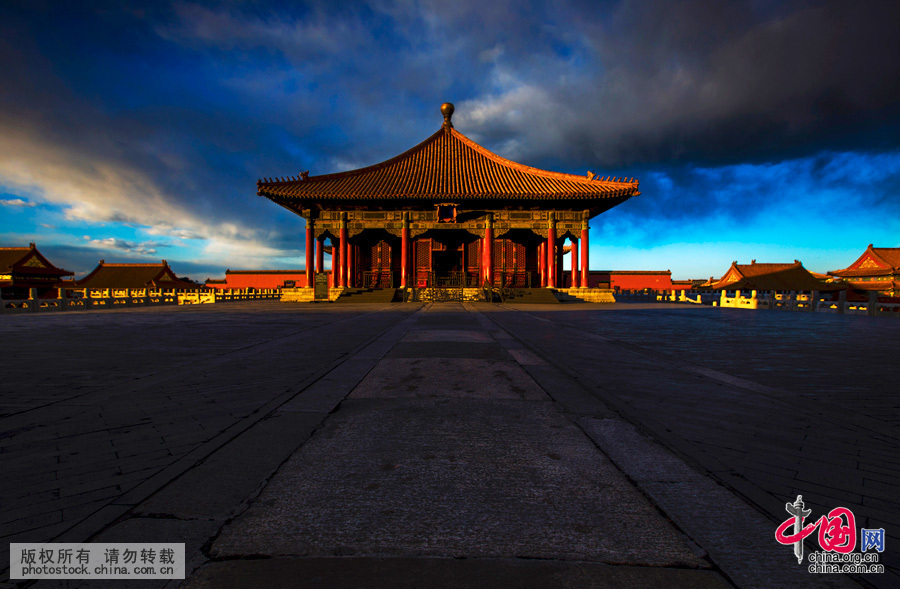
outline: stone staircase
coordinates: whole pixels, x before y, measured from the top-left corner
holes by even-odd
[[[282,302],[312,302],[314,299],[314,288],[282,288],[280,300]]]
[[[366,288],[360,288],[352,289],[348,288],[342,292],[334,302],[339,303],[389,303],[399,299],[397,289],[389,288],[380,289]]]
[[[420,302],[438,302],[445,301],[472,302],[484,300],[483,290],[475,287],[460,287],[452,288],[442,287],[440,288],[424,288],[417,291],[416,300]]]
[[[509,288],[502,291],[503,300],[507,303],[524,304],[534,303],[535,304],[556,304],[560,302],[551,289],[543,288]]]
[[[612,289],[588,288],[570,288],[568,289],[553,289],[554,296],[561,302],[578,302],[601,303],[616,303]]]

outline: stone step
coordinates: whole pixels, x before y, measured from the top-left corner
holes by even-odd
[[[376,289],[366,288],[364,289],[352,289],[346,290],[334,301],[338,303],[388,303],[397,300],[397,289],[390,288],[382,289]]]

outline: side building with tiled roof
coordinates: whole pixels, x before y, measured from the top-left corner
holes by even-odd
[[[796,291],[825,291],[840,290],[844,287],[821,280],[805,269],[800,261],[796,260],[792,263],[758,263],[753,259],[750,264],[739,264],[735,261],[724,275],[718,280],[702,286],[717,290]]]
[[[351,171],[313,176],[305,172],[296,177],[264,179],[257,182],[257,193],[303,217],[306,222],[306,283],[312,286],[314,274],[325,272],[323,252],[330,251],[334,277],[330,286],[387,288],[461,286],[581,287],[589,285],[589,220],[639,194],[637,180],[601,178],[589,171],[584,176],[553,172],[522,165],[494,154],[457,131],[450,122],[454,106],[446,102],[441,108],[445,123],[438,131],[413,148],[381,163]],[[563,272],[563,255],[571,255],[570,271]]]
[[[828,274],[850,285],[854,290],[875,291],[890,296],[900,296],[900,248],[876,248],[870,243],[864,253],[852,264],[848,268],[828,272]]]
[[[4,299],[25,299],[29,297],[30,289],[37,289],[37,295],[41,298],[55,298],[57,294],[56,290],[64,276],[72,276],[73,272],[56,267],[44,255],[39,252],[34,243],[30,243],[28,247],[0,247],[0,293]]]
[[[133,289],[194,290],[201,287],[197,284],[179,279],[164,260],[159,263],[107,263],[102,259],[96,268],[83,278],[75,282],[75,288],[90,289]]]

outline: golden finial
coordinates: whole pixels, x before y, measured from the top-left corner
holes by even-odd
[[[446,102],[441,105],[440,110],[444,117],[444,127],[447,128],[452,127],[451,118],[453,113],[455,109],[453,103]]]

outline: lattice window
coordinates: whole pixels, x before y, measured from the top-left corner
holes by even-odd
[[[503,267],[504,243],[505,240],[493,240],[493,246],[492,255],[493,267],[496,269]]]
[[[381,255],[380,266],[382,270],[391,270],[391,247],[389,243],[382,241],[379,245],[381,248]]]
[[[466,254],[467,266],[469,270],[477,270],[481,265],[479,258],[480,249],[478,240],[466,244]]]
[[[525,270],[527,265],[526,264],[526,246],[523,244],[515,244],[515,267],[520,270]]]
[[[390,270],[391,266],[391,249],[390,244],[382,240],[371,247],[370,252],[371,252],[370,257],[371,263],[369,267],[374,271]]]
[[[419,270],[430,270],[431,266],[431,239],[421,239],[416,241],[416,268]]]
[[[505,265],[508,270],[514,270],[516,267],[516,244],[509,240],[505,240]]]

